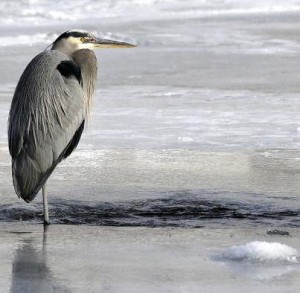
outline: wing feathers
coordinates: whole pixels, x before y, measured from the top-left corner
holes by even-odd
[[[65,60],[58,64],[57,68],[60,73],[67,78],[68,78],[73,75],[78,81],[80,85],[82,83],[82,79],[80,67],[74,62],[70,60]]]

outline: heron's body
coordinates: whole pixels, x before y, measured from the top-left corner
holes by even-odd
[[[88,116],[95,87],[97,75],[97,62],[94,52],[87,48],[81,49],[76,44],[78,38],[84,36],[90,40],[93,35],[80,31],[76,32],[67,32],[60,36],[54,43],[51,50],[40,53],[29,63],[22,75],[16,88],[10,111],[8,135],[9,139],[9,149],[12,159],[12,169],[13,181],[16,193],[26,201],[30,203],[44,185],[58,163],[70,155],[77,146],[84,128],[85,121]],[[95,43],[95,39],[89,43],[85,40],[84,44],[107,44],[103,42]],[[108,41],[117,44],[124,44],[129,48],[129,44],[118,42]],[[72,41],[69,39],[72,34]]]
[[[51,50],[40,53],[29,63],[22,76],[16,89],[10,113],[9,134],[9,147],[12,158],[12,170],[15,189],[18,195],[28,202],[32,200],[44,184],[58,163],[69,155],[77,145],[83,130],[85,120],[94,89],[97,71],[95,66],[96,62],[90,62],[89,66],[92,68],[91,83],[89,91],[84,85],[84,67],[76,63],[63,53],[55,50]],[[93,51],[84,49],[81,54],[92,56],[93,61],[95,57]]]

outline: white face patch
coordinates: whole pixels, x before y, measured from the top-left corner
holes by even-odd
[[[95,47],[93,43],[84,43],[79,39],[81,38],[74,37],[70,36],[72,37],[68,37],[67,41],[79,50],[80,49],[93,49]]]
[[[74,45],[78,45],[82,43],[80,39],[81,38],[78,38],[70,36],[70,37],[67,38],[67,41],[72,44]]]

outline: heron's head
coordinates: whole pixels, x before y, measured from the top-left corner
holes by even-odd
[[[71,30],[65,32],[58,37],[54,42],[51,49],[54,50],[58,50],[63,52],[67,54],[71,54],[78,50],[83,49],[109,48],[128,48],[135,47],[135,45],[125,42],[106,39],[96,37],[95,35],[87,31],[81,30]]]

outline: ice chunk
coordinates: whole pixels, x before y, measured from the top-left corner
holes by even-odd
[[[241,261],[263,263],[299,263],[299,255],[297,250],[284,244],[279,243],[275,242],[254,241],[244,245],[238,246],[233,246],[225,250],[217,256],[223,260],[236,261]]]

